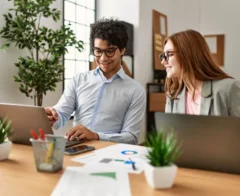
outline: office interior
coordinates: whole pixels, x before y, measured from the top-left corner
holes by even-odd
[[[224,66],[222,67],[228,74],[240,81],[238,60],[239,52],[238,47],[240,44],[240,22],[238,19],[240,2],[235,0],[224,1],[222,0],[173,0],[168,1],[162,0],[123,0],[119,1],[115,0],[96,0],[96,20],[105,17],[115,17],[121,20],[125,21],[134,25],[134,77],[145,89],[147,83],[153,81],[153,59],[152,54],[153,50],[152,35],[152,10],[154,9],[168,16],[168,35],[180,31],[188,29],[193,29],[205,34],[225,34],[224,60]],[[17,68],[13,65],[17,60],[18,56],[26,54],[24,50],[19,50],[13,46],[6,52],[0,51],[0,102],[24,104],[34,105],[32,100],[19,91],[18,86],[20,84],[14,82],[13,75],[17,74]],[[57,103],[63,91],[63,85],[60,81],[57,86],[56,91],[52,92],[48,92],[43,101],[43,106],[51,106]],[[0,1],[0,16],[2,16],[11,7],[12,1]],[[58,23],[45,19],[44,24],[55,29],[59,28],[63,23],[63,16]],[[145,140],[146,132],[146,116],[141,123],[141,134],[139,144]],[[52,6],[57,8],[63,12],[64,5],[63,0],[56,0]],[[62,134],[68,130],[72,125],[71,120],[61,131],[56,131],[57,134]],[[0,29],[4,24],[4,18],[0,17]],[[3,41],[0,37],[0,44]]]
[[[224,63],[221,68],[227,73],[236,79],[240,81],[238,60],[239,52],[238,47],[240,44],[240,21],[238,20],[239,14],[240,1],[233,0],[142,0],[95,0],[96,20],[106,17],[114,17],[134,25],[134,40],[133,44],[134,52],[134,79],[138,81],[147,91],[147,83],[153,83],[154,79],[153,62],[153,46],[152,11],[153,9],[167,16],[167,27],[168,35],[187,29],[193,29],[198,31],[204,35],[221,34],[225,35],[224,52]],[[50,195],[55,188],[59,180],[69,166],[74,166],[78,167],[83,165],[73,161],[71,156],[65,155],[62,170],[53,174],[38,172],[35,168],[32,147],[22,145],[14,144],[10,153],[11,159],[1,162],[0,173],[0,195],[11,195],[15,194],[24,195]],[[126,183],[133,195],[239,195],[240,180],[239,175],[195,169],[181,168],[177,169],[177,177],[174,183],[174,188],[170,190],[160,190],[154,189],[148,186],[143,172],[140,174],[129,174],[129,179]],[[19,83],[14,82],[13,76],[17,74],[17,69],[14,65],[17,61],[18,57],[26,55],[27,51],[18,49],[12,45],[6,52],[0,51],[0,102],[33,105],[33,100],[27,97],[19,91]],[[46,95],[43,99],[43,107],[55,105],[58,101],[62,94],[64,89],[64,80],[57,84],[56,90],[52,92],[48,91]],[[4,0],[0,0],[0,29],[4,26],[5,22],[3,16],[12,5],[12,1]],[[147,133],[147,110],[141,124],[141,129],[139,143],[140,145],[145,141]],[[64,19],[62,14],[60,21],[56,23],[49,19],[42,19],[45,26],[57,29],[64,24]],[[86,144],[91,145],[98,149],[109,147],[110,143],[99,141],[91,141]],[[58,135],[64,135],[72,126],[72,119],[65,126],[59,130],[53,131]],[[56,0],[52,5],[64,13],[64,1],[72,2],[69,0]],[[0,45],[4,42],[0,37]],[[81,186],[77,185],[76,192]],[[80,2],[85,0],[75,0]],[[125,187],[122,183],[120,187]]]

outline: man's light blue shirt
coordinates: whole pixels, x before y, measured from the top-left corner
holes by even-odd
[[[73,77],[65,89],[64,92],[59,101],[54,107],[58,114],[58,121],[54,123],[54,128],[57,129],[64,126],[74,112],[74,119],[73,126],[82,125],[94,132],[97,132],[100,140],[124,143],[137,144],[140,133],[140,122],[144,116],[146,103],[146,94],[144,89],[138,82],[127,76],[122,68],[113,76],[107,80],[103,74],[99,67],[94,70],[84,73],[80,73]]]

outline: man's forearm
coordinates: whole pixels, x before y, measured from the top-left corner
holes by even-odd
[[[133,144],[137,144],[138,142],[138,140],[136,136],[129,132],[124,132],[120,133],[108,134],[101,133],[97,133],[99,136],[99,140],[106,141],[121,143]]]

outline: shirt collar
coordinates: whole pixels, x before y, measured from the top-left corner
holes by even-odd
[[[116,75],[120,77],[122,79],[126,78],[125,77],[125,73],[122,67],[122,65],[120,69],[115,75]],[[99,66],[94,70],[94,74],[96,75],[101,73],[99,72],[103,73],[102,72]]]
[[[117,75],[124,80],[125,76],[125,73],[122,67],[122,65],[120,69],[116,74]]]
[[[100,67],[98,65],[97,67],[94,71],[94,75],[98,75],[100,71]]]

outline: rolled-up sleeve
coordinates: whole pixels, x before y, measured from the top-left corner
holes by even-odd
[[[64,92],[59,101],[54,107],[58,114],[58,120],[54,123],[53,128],[56,130],[64,126],[68,120],[69,120],[75,109],[76,101],[76,91],[75,93],[76,86],[76,82],[75,78],[72,78],[65,89]]]

